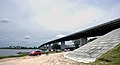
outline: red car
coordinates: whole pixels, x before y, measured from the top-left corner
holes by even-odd
[[[41,55],[41,52],[39,51],[33,51],[28,54],[31,56]]]

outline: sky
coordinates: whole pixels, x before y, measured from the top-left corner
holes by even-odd
[[[36,40],[41,42],[40,44],[44,43],[57,38],[67,35],[80,31],[87,28],[95,26],[99,24],[107,22],[115,19],[120,18],[120,0],[0,0],[0,37],[1,41],[4,37],[4,39],[9,38],[24,38],[26,37],[32,39],[36,39]]]

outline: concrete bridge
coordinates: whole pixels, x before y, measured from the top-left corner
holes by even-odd
[[[65,41],[70,41],[70,40],[78,42],[80,46],[82,46],[87,43],[87,38],[90,37],[100,36],[104,35],[109,32],[115,29],[120,28],[120,18],[113,20],[106,23],[101,24],[87,29],[81,31],[67,36],[53,40],[43,44],[38,47],[40,49],[45,48],[51,50],[51,44],[55,44],[56,43],[61,42],[61,50],[64,50],[65,48]],[[75,42],[74,44],[76,44]]]

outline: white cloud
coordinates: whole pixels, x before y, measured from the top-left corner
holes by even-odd
[[[50,30],[65,31],[72,31],[77,29],[78,28],[79,28],[85,24],[87,24],[91,22],[95,19],[99,19],[103,16],[102,12],[103,12],[101,9],[97,8],[90,7],[87,5],[85,5],[81,4],[83,5],[74,4],[67,2],[61,1],[63,2],[58,2],[54,0],[53,0],[49,2],[44,3],[46,2],[43,1],[43,4],[37,3],[35,3],[36,5],[33,4],[32,7],[34,12],[38,12],[38,15],[37,13],[33,18],[34,21],[37,21],[37,23],[43,25],[46,29]],[[42,5],[42,9],[41,7]],[[37,11],[41,11],[39,12]],[[78,7],[79,6],[81,7]]]
[[[30,35],[26,35],[25,37],[24,35],[24,39],[30,39],[31,38]]]
[[[16,29],[14,31],[21,30],[36,32],[36,31],[41,32],[46,30],[63,31],[71,32],[78,30],[82,30],[80,29],[86,26],[84,25],[89,25],[85,27],[90,27],[89,23],[99,23],[110,19],[115,18],[120,16],[119,11],[120,11],[119,4],[112,6],[110,4],[111,8],[110,10],[105,10],[107,9],[97,6],[95,6],[94,2],[90,3],[87,2],[87,0],[75,0],[77,1],[71,0],[19,0],[21,1],[12,0],[14,5],[16,8],[12,7],[14,6],[10,6],[11,4],[8,5],[15,10],[10,10],[10,12],[5,10],[5,13],[3,14],[7,13],[11,13],[9,17],[11,18],[9,18],[14,24],[15,22],[14,27],[12,23],[11,26],[8,25],[9,27],[3,27],[6,28],[6,29],[10,27],[12,30]],[[7,7],[6,5],[6,9],[8,9]],[[104,4],[100,4],[103,5],[104,7]],[[4,6],[3,10],[5,8]],[[96,21],[96,22],[94,21],[95,19]],[[7,14],[5,15],[8,16]],[[11,16],[13,15],[14,17]],[[2,26],[1,28],[3,29]],[[90,5],[91,4],[93,5]]]
[[[0,35],[14,35],[15,37],[14,36],[15,40],[17,37],[15,36],[21,36],[27,38],[34,38],[34,36],[40,37],[37,39],[42,39],[38,41],[44,42],[47,41],[51,39],[56,39],[56,35],[59,37],[65,36],[63,34],[69,35],[72,31],[74,33],[77,31],[83,30],[83,29],[91,27],[95,25],[109,21],[120,17],[120,2],[119,0],[113,1],[115,0],[105,0],[107,1],[99,0],[100,1],[95,0],[91,1],[92,0],[0,0],[0,20],[8,20],[6,21],[0,21]],[[1,24],[1,23],[9,21],[11,22],[8,24]],[[30,36],[26,34],[30,34],[32,36]],[[1,36],[0,39],[2,39]],[[24,36],[25,35],[27,36]]]
[[[65,37],[67,35],[59,34],[55,36],[58,38]]]

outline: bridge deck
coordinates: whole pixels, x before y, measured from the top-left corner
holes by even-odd
[[[67,41],[72,40],[79,39],[83,37],[89,37],[100,36],[105,34],[115,29],[120,28],[120,18],[109,22],[98,25],[91,28],[89,28],[85,30],[72,34],[58,39],[53,40],[43,44],[38,47],[39,48],[45,45],[51,44],[56,42]]]

